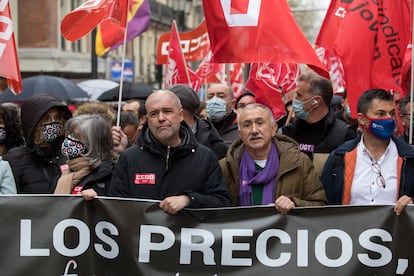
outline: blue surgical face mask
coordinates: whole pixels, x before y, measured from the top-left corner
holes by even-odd
[[[66,137],[62,144],[61,153],[69,159],[72,159],[78,157],[87,152],[87,148],[86,145],[79,141],[69,136],[67,137]]]
[[[292,102],[292,107],[295,114],[295,117],[300,119],[305,120],[308,118],[310,112],[306,111],[304,111],[304,104],[313,99],[314,98],[311,98],[303,102],[298,100],[293,99]]]
[[[223,118],[226,114],[226,108],[227,102],[223,99],[217,97],[213,97],[213,98],[207,101],[206,104],[206,109],[207,117],[212,120],[219,120]]]
[[[368,130],[375,136],[380,139],[385,140],[389,139],[393,136],[395,128],[396,127],[394,119],[390,118],[384,118],[386,119],[378,118],[370,118],[366,116],[365,116],[369,121]]]

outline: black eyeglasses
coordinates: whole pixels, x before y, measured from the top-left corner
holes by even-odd
[[[380,165],[376,162],[372,162],[372,164],[371,168],[374,173],[378,175],[377,176],[376,181],[375,181],[377,185],[385,189],[386,185],[385,184],[385,180],[383,176],[382,177],[381,169]]]

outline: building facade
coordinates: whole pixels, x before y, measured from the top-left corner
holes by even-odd
[[[82,4],[86,0],[10,0],[12,15],[22,77],[26,77],[40,73],[60,76],[79,81],[92,78],[98,78],[111,79],[112,66],[115,61],[120,61],[122,57],[122,46],[103,57],[96,58],[92,50],[94,46],[94,35],[91,33],[78,41],[74,42],[67,41],[60,33],[60,23],[65,15]],[[126,59],[133,64],[133,81],[146,83],[156,87],[160,87],[163,73],[159,72],[160,67],[156,65],[156,48],[158,39],[161,34],[170,31],[172,18],[176,20],[180,31],[188,30],[198,25],[203,18],[202,0],[149,0],[151,9],[151,21],[150,28],[143,34],[128,42],[126,48]]]

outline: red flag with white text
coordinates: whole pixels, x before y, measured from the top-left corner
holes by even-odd
[[[187,62],[195,61],[199,61],[203,59],[209,50],[210,44],[206,25],[204,20],[195,28],[187,32],[179,32],[179,35],[182,51],[185,58]],[[157,44],[157,57],[156,64],[165,64],[167,63],[169,43],[171,34],[171,32],[163,33],[159,38]]]
[[[374,1],[354,0],[341,3],[335,11],[331,10],[327,16],[334,16],[339,13],[343,18],[336,33],[333,48],[336,54],[341,60],[343,67],[348,100],[353,116],[356,117],[356,105],[361,94],[365,91],[372,88],[382,88],[399,93],[401,98],[404,94],[400,84],[403,56],[410,39],[410,5],[409,0],[401,0],[397,1],[391,0]],[[319,36],[319,41],[324,41]]]
[[[320,30],[315,42],[316,51],[317,55],[321,61],[326,67],[328,69],[334,92],[335,93],[340,93],[344,92],[345,88],[344,70],[341,61],[334,50],[334,46],[338,30],[345,16],[347,4],[350,1],[332,0],[330,4]]]
[[[69,13],[64,17],[61,23],[61,31],[63,36],[70,41],[76,41],[89,33],[102,22],[106,22],[105,24],[114,26],[116,28],[120,28],[125,30],[127,20],[128,0],[89,0],[84,3]]]
[[[280,63],[302,63],[307,64],[320,74],[329,78],[328,72],[316,55],[315,51],[307,40],[297,24],[286,0],[270,0],[241,1],[203,0],[203,6],[214,60],[221,63],[257,63],[261,62]]]
[[[181,48],[176,23],[174,19],[171,26],[171,32],[169,48],[168,53],[168,59],[166,77],[166,82],[165,86],[168,87],[172,85],[179,84],[185,84],[191,86],[191,82],[188,71],[188,66],[184,58]]]
[[[18,58],[15,41],[13,25],[11,17],[10,7],[8,1],[6,1],[7,4],[0,5],[0,76],[1,76],[7,79],[8,86],[15,94],[19,94],[22,90],[22,85],[21,76]]]

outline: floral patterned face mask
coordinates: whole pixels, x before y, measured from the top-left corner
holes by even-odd
[[[62,144],[62,146],[61,151],[63,155],[67,157],[69,159],[73,159],[82,155],[86,153],[87,149],[86,145],[70,136],[67,136]]]
[[[43,135],[44,140],[47,142],[52,142],[56,140],[58,138],[60,130],[60,124],[57,122],[52,122],[54,123],[46,124],[44,125],[42,129]]]

